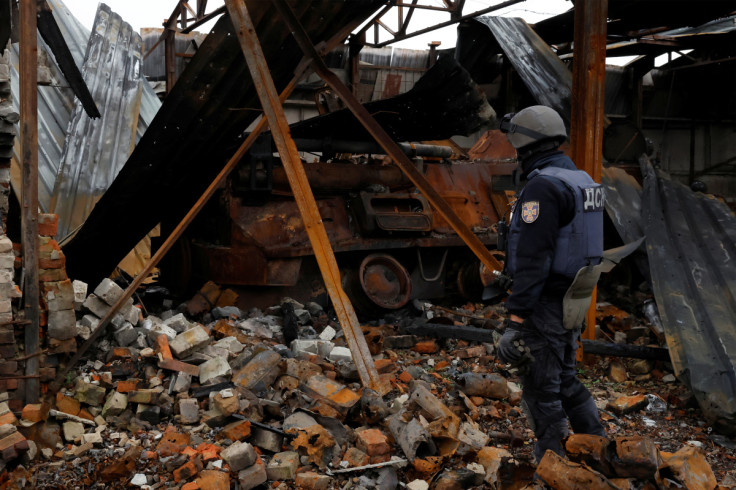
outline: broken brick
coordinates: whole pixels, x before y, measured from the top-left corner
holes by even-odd
[[[366,430],[356,431],[356,447],[370,456],[379,456],[387,454],[391,452],[387,437],[379,429],[364,429]]]
[[[24,406],[21,416],[22,420],[33,423],[37,423],[45,419],[47,411],[44,409],[43,405],[39,403],[40,404],[28,404]]]
[[[195,460],[189,461],[180,467],[173,471],[174,481],[178,483],[193,477],[193,476],[197,475],[202,468],[202,464],[197,459],[193,459]]]
[[[618,398],[614,401],[608,403],[607,408],[612,411],[620,415],[629,413],[644,408],[648,405],[648,400],[645,395],[641,394],[640,395],[628,396],[623,396]]]
[[[330,487],[331,479],[328,475],[322,475],[318,473],[309,471],[309,472],[297,473],[295,481],[296,485],[302,488],[312,490],[326,490]]]
[[[250,467],[240,471],[238,474],[238,482],[241,490],[250,490],[266,482],[268,478],[267,477],[266,466],[262,459],[258,458],[256,462]]]
[[[425,354],[430,354],[434,353],[438,351],[437,343],[433,340],[423,340],[425,341],[420,341],[415,344],[412,348],[412,350],[418,353]]]
[[[249,467],[254,464],[257,458],[257,455],[252,445],[248,443],[235,442],[222,451],[221,451],[220,455],[225,462],[227,463],[231,470],[236,472]]]
[[[29,445],[27,439],[19,432],[15,431],[0,439],[0,454],[5,461],[10,461],[18,457],[20,454],[29,450]]]
[[[349,467],[357,467],[366,465],[370,464],[370,457],[363,451],[355,447],[350,447],[344,454],[342,459],[347,462]]]
[[[218,435],[218,439],[229,439],[233,441],[241,441],[251,436],[251,426],[250,422],[246,420],[241,421],[237,421],[226,425]]]
[[[57,233],[58,218],[58,214],[44,213],[38,213],[38,234],[45,237],[55,237]]]
[[[60,411],[72,415],[77,416],[81,409],[81,405],[80,401],[70,397],[66,396],[59,392],[56,396],[56,408]]]
[[[197,478],[195,481],[199,487],[199,488],[209,490],[230,490],[230,477],[227,473],[217,470],[204,470],[199,473]]]
[[[269,480],[292,480],[295,478],[298,467],[299,469],[300,458],[298,453],[293,451],[287,451],[275,454],[266,467],[267,475]]]
[[[122,380],[117,382],[116,391],[120,393],[128,393],[137,390],[142,382],[142,380],[138,379],[131,379],[127,380]]]
[[[156,449],[160,457],[165,457],[178,454],[189,444],[190,436],[188,433],[182,433],[176,432],[174,429],[168,430],[164,433]]]

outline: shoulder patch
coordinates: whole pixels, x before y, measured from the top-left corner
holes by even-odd
[[[522,204],[522,212],[521,216],[522,220],[526,223],[532,223],[538,218],[540,210],[539,201],[527,201]]]

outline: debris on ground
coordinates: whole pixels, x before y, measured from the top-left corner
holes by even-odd
[[[520,407],[521,389],[516,374],[495,358],[494,331],[503,321],[503,306],[465,305],[453,308],[421,302],[362,326],[378,372],[393,388],[384,396],[363,387],[335,315],[315,303],[301,304],[287,297],[267,310],[242,311],[226,301],[214,306],[222,292],[210,285],[204,290],[219,291],[214,301],[201,304],[202,293],[176,308],[167,299],[158,306],[129,301],[114,318],[108,332],[88,354],[86,362],[70,371],[60,392],[48,394],[42,403],[25,405],[17,417],[4,401],[0,406],[3,485],[15,488],[225,488],[255,488],[265,484],[277,488],[398,488],[400,482],[408,488],[520,488],[531,484],[556,488],[714,488],[717,481],[726,489],[735,478],[736,442],[713,432],[700,421],[698,405],[671,373],[667,362],[593,356],[579,372],[599,406],[610,439],[574,434],[566,441],[567,460],[549,452],[538,465],[532,458],[533,436]],[[85,284],[74,283],[70,299],[76,319],[73,341],[89,338],[97,323],[124,291],[115,281],[105,279],[85,297]],[[599,338],[644,345],[657,340],[642,312],[641,318],[609,303],[598,304]],[[457,326],[459,333],[476,329],[489,338],[488,342],[407,334],[419,325]],[[286,317],[296,318],[290,343],[285,344]]]

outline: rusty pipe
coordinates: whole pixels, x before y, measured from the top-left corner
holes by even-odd
[[[336,153],[351,153],[386,154],[385,150],[379,145],[371,141],[361,141],[296,138],[293,140],[300,151],[330,151]],[[451,157],[453,152],[452,148],[447,146],[404,142],[396,144],[406,155],[412,157],[416,156],[436,158],[447,158]]]
[[[384,185],[390,189],[410,186],[411,182],[406,178],[399,168],[393,165],[368,165],[346,164],[338,165],[326,163],[313,163],[303,165],[310,184],[315,191],[351,191],[375,184]],[[274,188],[282,190],[289,189],[289,185],[285,170],[281,167],[274,167],[273,172],[273,182]]]

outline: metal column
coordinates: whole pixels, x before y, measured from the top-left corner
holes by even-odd
[[[30,355],[37,353],[39,349],[39,333],[40,297],[38,264],[39,252],[38,229],[38,136],[37,91],[37,63],[38,62],[36,0],[20,0],[20,58],[19,63],[21,140],[22,146],[22,228],[23,274],[25,317],[30,323],[25,326],[25,354]],[[25,380],[25,403],[36,403],[39,399],[39,379],[30,377]],[[36,376],[39,371],[39,356],[28,357],[25,370],[26,376]]]
[[[325,64],[310,41],[307,35],[288,5],[284,0],[273,0],[274,5],[286,22],[301,49],[311,61],[316,72],[338,95],[354,115],[393,161],[397,165],[451,226],[461,239],[467,244],[488,270],[501,272],[503,268],[502,264],[492,256],[490,252],[475,234],[470,230],[449,205],[432,186],[398,146],[354,96],[351,92]]]
[[[226,0],[225,2],[237,34],[254,84],[288,178],[327,289],[346,338],[363,385],[382,393],[387,391],[382,385],[353,307],[341,286],[340,274],[335,257],[310,187],[296,147],[290,135],[289,127],[280,101],[261,48],[254,25],[243,0]]]
[[[587,172],[596,182],[600,183],[602,171],[602,139],[604,127],[605,99],[605,79],[607,0],[580,0],[575,5],[573,77],[571,113],[570,148],[571,157],[578,167]],[[595,339],[595,315],[596,291],[594,290],[592,302],[587,317],[588,327],[585,331],[584,338]]]

